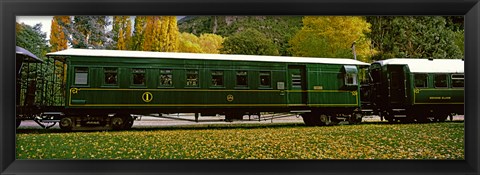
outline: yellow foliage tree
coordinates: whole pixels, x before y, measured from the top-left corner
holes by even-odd
[[[200,53],[212,53],[216,54],[220,53],[220,49],[224,40],[224,38],[219,35],[213,34],[203,34],[199,37],[193,34],[184,32],[179,35],[178,53],[179,52]]]
[[[127,50],[131,48],[131,21],[129,16],[114,16],[113,19],[113,23],[114,39],[117,43],[116,45],[116,49],[121,50]]]
[[[154,35],[154,31],[156,27],[157,19],[157,17],[151,16],[147,16],[146,19],[146,24],[145,29],[143,34],[144,38],[143,42],[143,46],[142,50],[147,51],[153,51],[154,49],[154,41],[155,37]]]
[[[173,52],[177,51],[178,45],[178,41],[179,33],[175,16],[147,16],[146,19],[146,26],[144,32],[143,50],[150,51]]]
[[[51,27],[51,33],[49,42],[51,46],[51,52],[54,52],[62,50],[69,48],[68,47],[67,42],[68,44],[67,37],[65,36],[64,27],[65,25],[60,25],[60,23],[66,24],[70,24],[71,20],[69,16],[54,16],[52,20]]]
[[[167,40],[166,45],[167,43],[166,50],[168,52],[173,52],[177,51],[178,47],[179,30],[178,28],[176,16],[169,16],[167,17],[168,25],[168,31]]]
[[[365,35],[370,32],[370,24],[366,21],[364,17],[340,16],[307,16],[303,18],[303,27],[290,41],[291,51],[294,56],[328,57],[345,58],[353,58],[352,49],[352,43],[356,42],[355,47],[357,59],[361,61],[369,62],[370,57],[377,52],[371,48],[371,41]]]
[[[189,33],[182,32],[181,34],[180,32],[179,39],[178,52],[197,53],[203,53],[203,51],[199,44],[199,38],[193,34]]]
[[[204,53],[220,53],[220,51],[219,51],[222,47],[223,41],[224,43],[224,39],[222,36],[214,34],[202,34],[199,38],[200,47],[201,47]]]

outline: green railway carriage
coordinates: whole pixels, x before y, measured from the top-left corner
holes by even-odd
[[[60,124],[61,128],[68,129],[88,123],[97,123],[101,125],[110,125],[116,128],[129,128],[133,123],[133,119],[130,114],[168,113],[185,112],[200,113],[203,115],[218,114],[224,114],[227,120],[242,119],[244,114],[249,114],[263,112],[296,112],[301,113],[306,125],[322,125],[334,122],[340,117],[349,117],[359,119],[352,114],[361,107],[359,91],[358,68],[370,64],[348,59],[237,55],[178,53],[77,49],[69,49],[46,54],[59,62],[63,63],[64,76],[63,81],[65,104],[62,112]]]
[[[374,111],[389,121],[393,122],[397,121],[410,122],[414,121],[423,122],[431,120],[438,121],[444,121],[449,116],[456,114],[464,114],[464,61],[460,59],[407,59],[391,59],[379,61],[372,63],[369,69],[370,80],[370,104]]]

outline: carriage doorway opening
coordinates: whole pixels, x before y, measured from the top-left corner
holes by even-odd
[[[288,100],[290,105],[294,105],[303,106],[307,104],[307,100],[306,81],[306,77],[305,66],[297,65],[293,66],[293,65],[289,66],[288,67],[288,89],[289,87]]]
[[[390,102],[392,104],[405,104],[406,96],[406,78],[404,68],[404,66],[400,65],[397,65],[393,66],[389,66],[388,69],[388,83]]]

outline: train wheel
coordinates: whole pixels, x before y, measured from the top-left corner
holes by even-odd
[[[319,121],[317,121],[317,125],[322,126],[330,125],[331,124],[330,117],[324,114],[321,114],[319,117]]]
[[[21,120],[17,119],[16,120],[16,128],[18,128],[20,126],[21,122]]]
[[[122,117],[118,116],[114,116],[111,120],[111,125],[114,130],[119,130],[124,129],[125,121],[126,120]]]
[[[65,131],[69,131],[72,130],[73,126],[74,126],[73,119],[70,117],[65,117],[61,119],[59,123],[60,128]]]
[[[360,124],[362,121],[362,114],[357,114],[359,113],[350,115],[349,120],[349,124]]]

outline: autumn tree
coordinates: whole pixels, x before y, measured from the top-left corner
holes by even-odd
[[[225,40],[221,36],[213,34],[203,34],[199,37],[193,34],[184,32],[179,35],[179,39],[178,52],[200,53],[220,53],[220,49],[222,46],[223,40]]]
[[[291,51],[294,56],[321,57],[346,58],[353,58],[352,49],[352,45],[355,41],[355,48],[358,60],[369,62],[369,58],[376,52],[371,47],[371,42],[366,35],[370,30],[370,24],[366,22],[365,17],[337,16],[307,16],[303,18],[303,27],[290,41]]]
[[[63,50],[68,48],[68,42],[67,37],[65,33],[66,30],[64,26],[60,24],[70,24],[71,20],[70,16],[54,16],[52,20],[51,27],[51,31],[50,38],[49,42],[51,46],[51,50],[49,51],[53,52]]]
[[[199,38],[193,34],[184,32],[182,32],[181,34],[180,32],[179,39],[178,52],[197,53],[203,53],[203,51],[199,43]]]
[[[145,26],[143,34],[144,39],[143,40],[142,46],[142,50],[147,51],[152,51],[153,49],[153,47],[151,47],[155,44],[154,41],[155,37],[154,35],[154,31],[156,27],[156,24],[158,20],[157,17],[152,16],[148,16],[146,17],[145,18]]]
[[[272,40],[268,39],[264,34],[254,29],[249,28],[244,31],[237,33],[230,37],[226,38],[223,44],[223,48],[219,49],[221,53],[232,54],[259,55],[279,55],[278,51]]]
[[[214,34],[209,34],[205,33],[205,34],[200,35],[199,40],[200,47],[202,48],[203,53],[220,53],[220,50],[224,41],[224,39],[222,36]]]
[[[143,46],[142,50],[150,51],[173,52],[177,51],[179,34],[175,16],[147,16],[145,22],[145,27],[143,33],[144,38],[143,41]]]
[[[371,16],[367,18],[368,22],[372,24],[372,31],[369,35],[375,48],[380,52],[374,56],[374,60],[379,60],[396,57],[401,58],[463,58],[462,50],[463,44],[463,29],[462,25],[453,24],[449,24],[443,16],[401,16],[397,17],[385,16]]]
[[[165,51],[170,52],[174,52],[177,50],[178,44],[178,40],[179,30],[177,24],[177,20],[176,16],[169,16],[165,17],[165,20],[168,25],[167,34],[168,34],[166,38],[167,38],[165,42],[166,44]]]
[[[131,49],[131,31],[132,33],[131,25],[131,21],[129,16],[114,16],[113,19],[113,25],[112,29],[113,41],[115,43],[115,47],[113,48],[120,50],[127,50]]]

